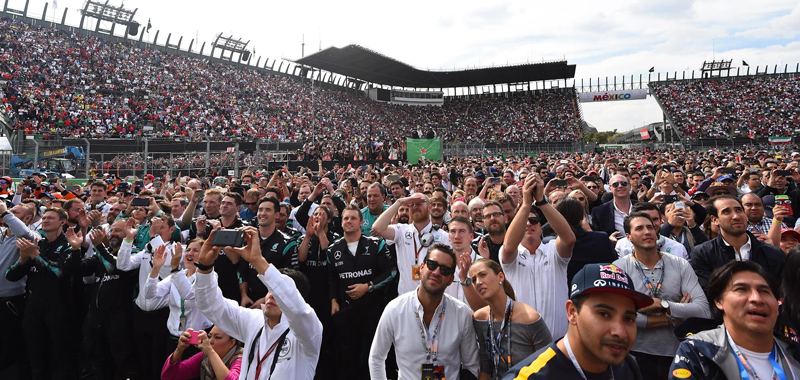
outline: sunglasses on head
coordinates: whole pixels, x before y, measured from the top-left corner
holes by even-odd
[[[453,267],[449,267],[441,264],[433,260],[429,259],[428,258],[425,262],[427,267],[430,271],[435,271],[438,267],[442,276],[449,276],[453,274],[455,270],[455,268]]]
[[[612,187],[616,188],[622,186],[620,187],[625,187],[629,186],[629,182],[625,181],[620,181],[622,182],[616,182],[611,184]]]

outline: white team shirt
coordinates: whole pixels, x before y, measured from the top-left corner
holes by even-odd
[[[433,236],[434,240],[433,244],[440,243],[450,246],[449,237],[447,233],[440,229],[436,230],[432,230],[432,223],[429,222],[427,226],[419,233],[413,224],[396,224],[388,226],[395,230],[395,239],[390,241],[395,245],[399,275],[398,294],[402,294],[416,289],[420,282],[412,279],[412,266],[421,264],[429,248],[423,247],[420,241],[420,236],[429,231]],[[415,253],[415,245],[420,251],[418,257]]]
[[[570,258],[561,258],[556,249],[556,241],[552,240],[546,244],[540,244],[534,255],[521,245],[517,246],[517,256],[515,260],[507,264],[501,263],[504,272],[514,289],[517,301],[530,305],[541,315],[549,329],[554,340],[558,339],[566,334],[568,326],[565,303],[569,298],[569,286],[567,282],[567,269]],[[505,247],[501,247],[500,252],[501,259]]]
[[[196,300],[201,312],[230,336],[244,343],[243,354],[239,379],[246,380],[255,380],[258,361],[288,328],[289,331],[282,346],[266,357],[261,366],[261,373],[257,380],[270,380],[270,368],[275,355],[279,355],[271,379],[310,380],[314,378],[322,341],[322,325],[313,309],[304,300],[291,278],[280,273],[274,265],[270,265],[264,274],[258,274],[258,278],[272,293],[283,314],[279,323],[270,329],[262,310],[240,307],[236,301],[225,299],[218,285],[216,272],[205,274],[198,272],[195,286]],[[261,334],[254,348],[253,343],[260,330]],[[249,362],[249,353],[254,350],[253,360]]]

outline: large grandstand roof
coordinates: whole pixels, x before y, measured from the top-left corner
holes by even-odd
[[[431,71],[421,70],[358,45],[349,45],[343,48],[331,47],[295,61],[299,64],[305,65],[373,83],[400,87],[423,88],[449,88],[562,79],[574,77],[576,66],[563,61],[452,71]]]

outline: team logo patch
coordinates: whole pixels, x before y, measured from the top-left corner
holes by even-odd
[[[275,243],[271,249],[274,251],[275,250],[278,248],[279,243]]]
[[[279,357],[283,357],[287,356],[290,352],[291,348],[291,341],[288,339],[284,340],[284,341],[279,354]]]
[[[606,281],[604,280],[599,279],[594,281],[594,286],[601,287],[606,285]]]
[[[572,287],[571,291],[573,291],[577,290],[578,286],[577,284],[573,284]]]
[[[683,379],[688,378],[691,376],[691,372],[689,370],[685,369],[675,369],[672,374],[674,377]]]
[[[342,255],[341,252],[342,251],[336,251],[334,254],[334,259],[336,260],[340,260]]]

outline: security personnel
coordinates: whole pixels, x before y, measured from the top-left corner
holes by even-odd
[[[272,197],[264,197],[259,200],[257,215],[258,225],[258,231],[261,241],[261,251],[264,258],[278,269],[285,268],[297,269],[299,265],[297,255],[297,241],[277,229],[275,222],[275,216],[280,208],[280,202]],[[240,269],[241,282],[239,286],[241,294],[240,306],[249,307],[256,309],[260,308],[264,303],[268,290],[264,284],[257,279],[258,274],[253,264],[242,261]]]
[[[362,235],[363,215],[357,207],[350,205],[345,208],[342,214],[342,222],[344,237],[332,243],[327,250],[330,285],[331,307],[336,333],[336,346],[339,358],[338,363],[338,379],[369,378],[368,365],[369,351],[384,305],[382,290],[385,286],[393,281],[397,274],[396,259],[388,249],[383,239]]]

